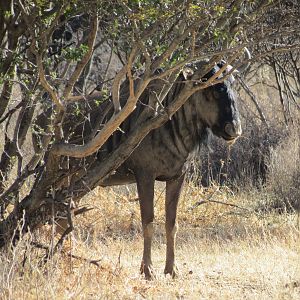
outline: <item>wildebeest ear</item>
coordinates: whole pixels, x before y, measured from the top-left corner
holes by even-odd
[[[218,77],[223,77],[223,75],[227,75],[228,73],[232,72],[228,78],[228,79],[232,84],[235,80],[234,74],[235,75],[239,73],[240,72],[236,69],[232,71],[233,66],[229,64],[225,67],[227,68],[224,70],[222,75]],[[217,64],[219,65],[217,66],[222,67],[227,63],[225,61],[221,61],[221,62]]]
[[[227,73],[231,72],[231,70],[232,72],[228,79],[232,84],[235,80],[235,75],[240,73],[239,70],[236,69],[234,70],[233,71],[232,70],[234,68],[230,65],[228,65],[226,69],[226,73],[229,74]]]
[[[223,74],[228,74],[233,68],[233,66],[229,64],[225,67],[227,68],[223,71]],[[226,61],[222,60],[217,64],[219,68],[222,68],[226,63]],[[237,70],[233,70],[232,74],[236,74],[240,72],[236,69]]]
[[[226,72],[227,73],[231,72],[231,71],[233,68],[233,66],[229,65],[227,65],[225,73]],[[236,69],[232,71],[233,76],[234,74],[238,74],[240,72]]]
[[[185,67],[182,72],[185,79],[186,80],[190,79],[194,73],[194,72],[191,68],[187,67]]]

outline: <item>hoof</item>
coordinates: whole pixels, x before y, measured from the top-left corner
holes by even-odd
[[[155,273],[151,264],[149,265],[147,265],[142,262],[140,270],[140,273],[145,275],[145,279],[148,280],[152,280],[156,278],[156,277]]]
[[[174,265],[175,266],[167,267],[166,265],[164,272],[165,275],[169,275],[168,274],[173,278],[171,279],[174,279],[178,277],[178,270],[176,266]]]

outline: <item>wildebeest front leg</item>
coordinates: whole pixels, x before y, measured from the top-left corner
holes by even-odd
[[[175,255],[175,243],[177,228],[177,223],[176,218],[178,201],[180,196],[181,190],[184,180],[184,174],[176,180],[168,181],[166,183],[166,200],[165,204],[166,216],[166,224],[165,222],[167,244],[166,257],[166,263],[164,273],[169,274],[174,278],[176,276]]]
[[[151,256],[151,245],[153,233],[154,206],[153,204],[154,192],[154,183],[155,181],[153,177],[149,176],[149,174],[143,172],[139,172],[136,176],[137,186],[138,190],[141,213],[142,224],[144,241],[144,245],[143,256],[141,266],[141,273],[144,273],[146,279],[152,279],[154,276],[152,265]]]

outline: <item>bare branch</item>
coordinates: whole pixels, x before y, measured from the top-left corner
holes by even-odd
[[[57,109],[62,111],[66,110],[65,109],[64,105],[60,99],[58,93],[53,86],[50,85],[45,76],[45,72],[43,64],[42,56],[38,53],[35,51],[34,50],[36,57],[36,62],[37,64],[40,81],[45,90],[49,93],[50,97],[55,104],[57,105]]]
[[[90,155],[99,149],[107,140],[110,136],[119,126],[133,110],[139,97],[144,90],[147,86],[150,80],[149,78],[146,78],[142,81],[141,81],[135,93],[135,96],[129,97],[125,105],[119,113],[113,115],[112,117],[95,137],[95,138],[90,141],[84,145],[80,145],[66,144],[64,143],[53,145],[51,152],[56,155],[63,155],[80,158]]]
[[[92,55],[94,48],[95,41],[98,28],[98,17],[95,15],[92,19],[91,23],[90,34],[88,38],[87,47],[88,45],[88,51],[77,65],[67,84],[65,89],[63,92],[63,99],[68,99],[72,90],[73,90],[75,84],[83,70],[86,65],[90,59]]]

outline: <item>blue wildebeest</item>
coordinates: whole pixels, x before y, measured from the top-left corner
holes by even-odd
[[[162,126],[149,132],[130,156],[116,171],[103,182],[102,186],[111,186],[136,182],[139,196],[144,242],[144,248],[141,269],[147,279],[153,278],[153,274],[151,258],[151,243],[153,235],[154,207],[154,186],[155,180],[166,182],[166,193],[165,206],[166,220],[165,224],[167,244],[165,269],[164,273],[176,277],[175,256],[175,241],[177,229],[176,217],[178,201],[188,166],[192,158],[198,155],[201,145],[206,140],[208,128],[217,136],[222,138],[231,143],[241,135],[241,124],[237,107],[237,99],[231,84],[233,79],[231,74],[229,79],[195,92],[175,114]],[[97,159],[102,160],[117,147],[135,125],[144,109],[149,106],[151,87],[142,94],[136,108],[133,112],[121,125],[122,131],[116,131],[97,153]],[[92,110],[90,118],[86,123],[77,130],[73,131],[72,126],[69,127],[75,134],[70,139],[74,141],[79,137],[87,137],[99,127],[99,120],[103,120],[100,106],[100,111]],[[189,79],[182,72],[177,79],[163,101],[164,106],[168,105],[182,90]],[[190,65],[196,75],[202,75],[206,62],[198,62]],[[225,62],[223,61],[218,64],[203,77],[203,82],[218,72]],[[39,123],[44,122],[44,116],[41,116]],[[129,88],[125,86],[125,95]],[[69,132],[64,136],[70,136]],[[126,96],[122,99],[127,100]]]
[[[136,182],[139,196],[144,242],[144,247],[141,270],[149,280],[153,275],[151,256],[151,243],[153,235],[154,205],[154,186],[155,180],[166,182],[166,193],[165,206],[166,220],[165,224],[167,244],[166,261],[164,272],[174,277],[176,273],[174,248],[177,228],[176,216],[178,202],[186,171],[190,161],[198,152],[200,146],[206,138],[208,127],[217,136],[231,142],[241,135],[241,124],[237,107],[237,99],[231,86],[232,76],[231,79],[214,85],[193,94],[186,102],[172,117],[169,121],[159,128],[151,131],[142,141],[120,168],[104,182],[103,186],[126,184]],[[136,109],[122,125],[123,133],[118,130],[98,152],[100,160],[103,154],[111,152],[117,146],[119,141],[126,135],[135,124],[140,114],[149,102],[149,94],[144,92]],[[180,91],[184,87],[186,79],[182,72],[165,98],[164,104],[168,105]],[[202,78],[204,80],[209,78],[219,70],[225,62],[221,62]],[[202,61],[191,65],[195,72],[200,72],[204,65]]]

